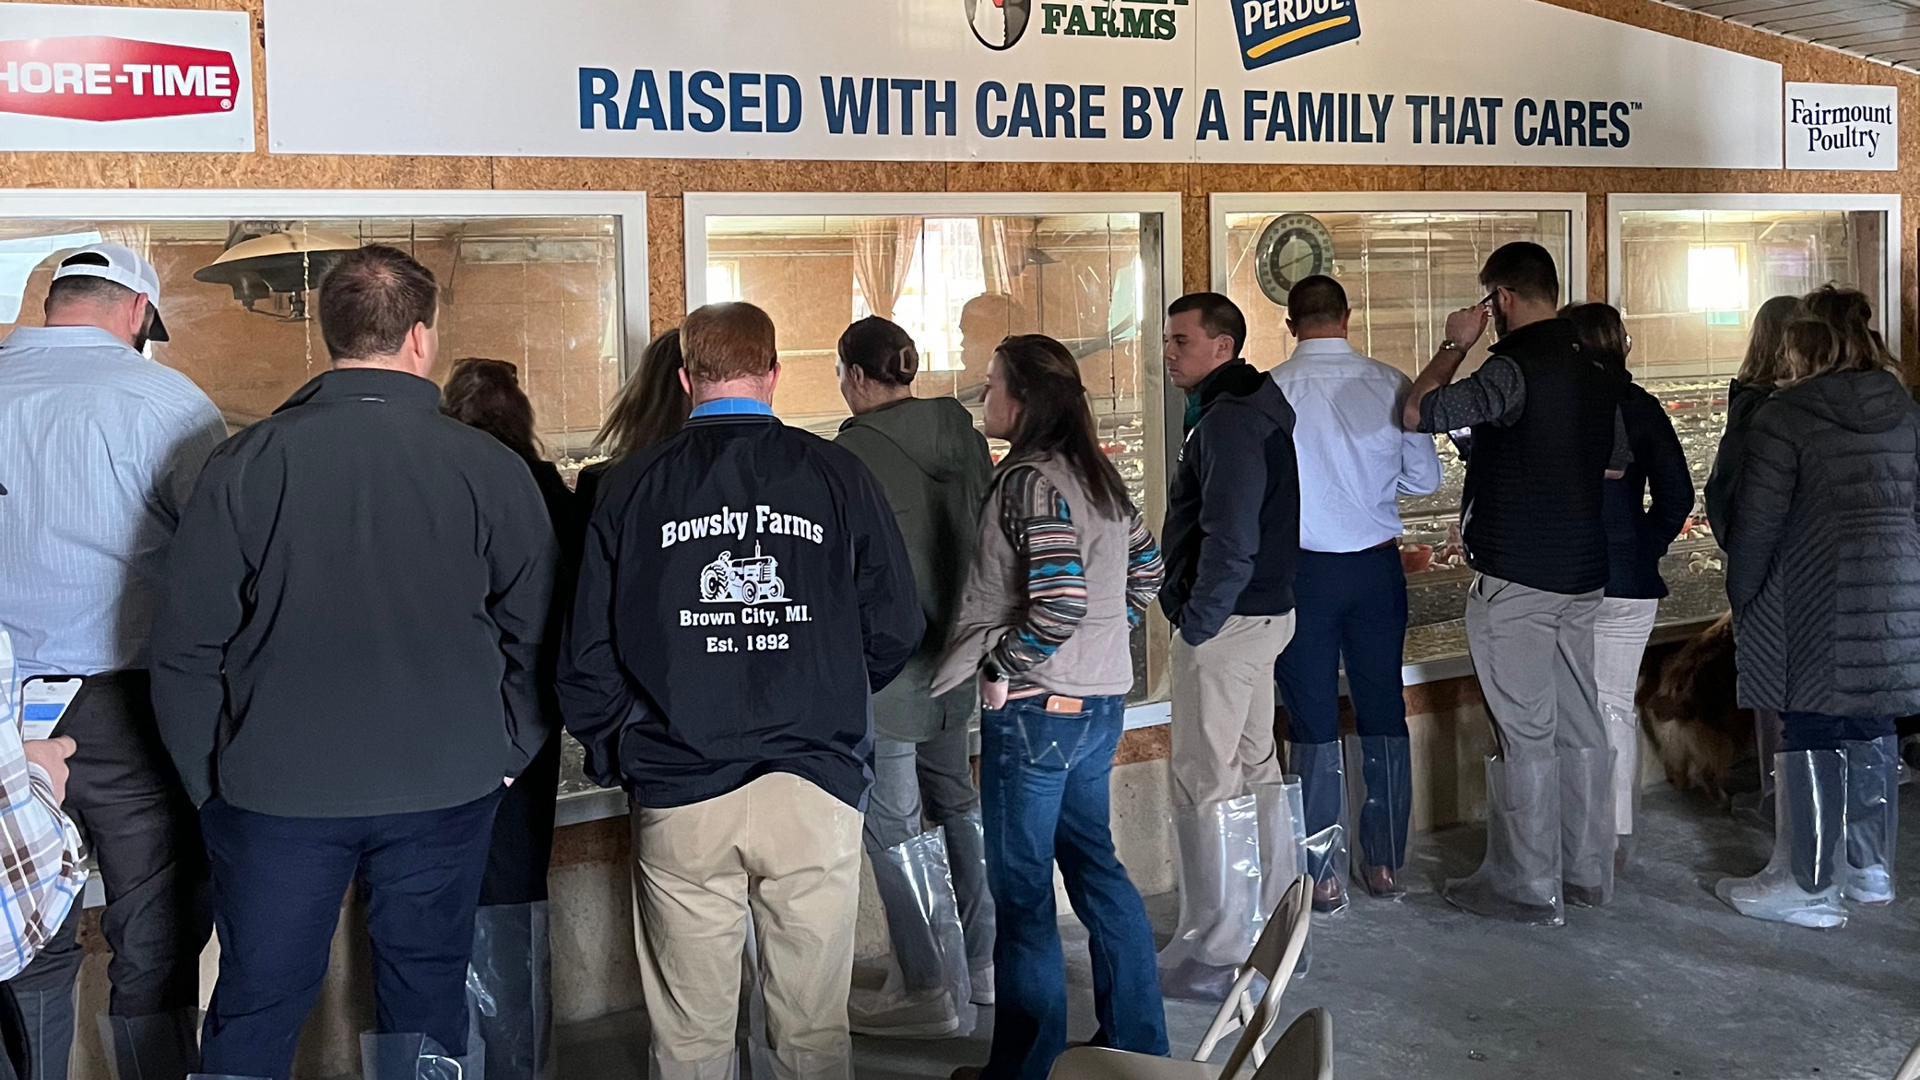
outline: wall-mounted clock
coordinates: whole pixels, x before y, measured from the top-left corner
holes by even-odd
[[[1296,283],[1310,276],[1331,273],[1334,265],[1334,240],[1329,230],[1314,217],[1304,214],[1287,214],[1276,218],[1265,227],[1256,245],[1255,266],[1258,284],[1264,294],[1277,305],[1286,306],[1291,290]]]

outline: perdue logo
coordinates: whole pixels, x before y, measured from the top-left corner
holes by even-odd
[[[1358,38],[1361,32],[1356,0],[1228,0],[1234,11],[1243,65],[1249,70]]]
[[[232,54],[216,50],[108,37],[69,37],[0,41],[0,112],[84,121],[103,122],[230,112],[240,83]]]

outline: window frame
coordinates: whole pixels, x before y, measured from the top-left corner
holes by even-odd
[[[1606,258],[1608,303],[1621,308],[1624,293],[1623,218],[1629,212],[1750,211],[1792,212],[1797,211],[1879,212],[1885,215],[1885,249],[1881,273],[1879,314],[1885,339],[1896,356],[1904,356],[1902,345],[1902,196],[1895,194],[1863,194],[1657,193],[1651,194],[1610,194],[1607,198]]]
[[[594,192],[465,190],[137,189],[115,190],[55,189],[0,189],[0,218],[20,219],[130,221],[200,219],[419,218],[608,217],[616,218],[622,339],[621,373],[623,381],[642,354],[650,335],[647,212],[647,195],[641,191]]]
[[[705,269],[709,255],[707,219],[718,217],[763,216],[957,217],[1086,214],[1135,214],[1160,220],[1160,284],[1167,303],[1184,294],[1183,197],[1179,192],[1003,193],[941,192],[688,192],[684,193],[685,305],[688,312],[707,303]],[[1163,520],[1166,506],[1166,484],[1177,470],[1180,442],[1168,432],[1178,431],[1185,397],[1166,378],[1161,351],[1143,347],[1143,401],[1159,400],[1161,408],[1145,408],[1148,447],[1161,471],[1162,483],[1149,483],[1143,514],[1151,523]],[[1170,671],[1163,650],[1158,667],[1149,641],[1148,701],[1128,707],[1126,725],[1128,729],[1170,723]],[[1151,627],[1165,628],[1157,609],[1151,613]]]

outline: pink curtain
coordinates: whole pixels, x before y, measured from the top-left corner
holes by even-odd
[[[893,319],[895,305],[902,292],[922,234],[922,219],[915,217],[861,218],[856,221],[854,236],[854,268],[856,279],[871,311],[880,318]]]

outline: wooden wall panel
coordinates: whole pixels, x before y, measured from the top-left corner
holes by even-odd
[[[1920,309],[1913,280],[1920,263],[1920,181],[1911,163],[1920,163],[1920,77],[1820,47],[1792,41],[1649,0],[1540,0],[1544,2],[1781,63],[1786,80],[1893,84],[1903,88],[1903,154],[1910,167],[1902,173],[1790,173],[1783,170],[1709,170],[1134,164],[1034,164],[979,162],[846,162],[511,158],[346,158],[266,154],[264,46],[254,55],[258,151],[249,155],[73,154],[0,154],[0,188],[212,187],[425,189],[636,190],[649,192],[651,308],[655,329],[671,324],[685,307],[682,195],[688,191],[968,191],[1176,191],[1184,194],[1183,278],[1190,289],[1209,285],[1207,198],[1214,192],[1250,191],[1465,190],[1585,192],[1589,197],[1589,278],[1591,298],[1602,297],[1606,286],[1605,195],[1630,192],[1869,192],[1907,195],[1900,231],[1904,238],[1901,280],[1905,355],[1914,356],[1920,338]],[[141,7],[188,7],[248,11],[261,41],[263,0],[90,0]]]

